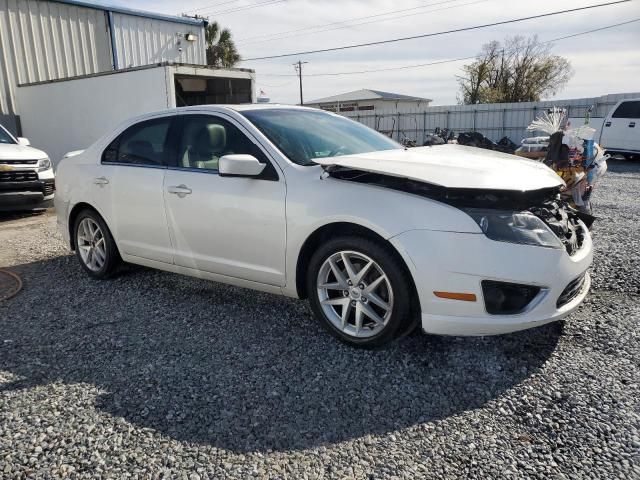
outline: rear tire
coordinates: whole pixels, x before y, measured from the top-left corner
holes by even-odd
[[[99,214],[92,210],[87,209],[80,212],[76,218],[73,231],[75,243],[76,256],[84,270],[92,277],[98,279],[106,279],[113,275],[121,262],[120,256],[114,240],[106,224]]]
[[[345,343],[359,347],[371,348],[385,345],[407,331],[410,325],[412,310],[411,294],[414,290],[408,273],[402,261],[388,247],[368,238],[350,236],[336,238],[319,247],[310,260],[307,278],[307,290],[311,307],[317,319],[327,331]]]

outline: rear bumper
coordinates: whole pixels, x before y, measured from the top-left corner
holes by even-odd
[[[400,249],[404,251],[412,261],[410,267],[419,296],[422,313],[422,329],[427,333],[447,335],[476,336],[508,333],[530,328],[561,319],[575,310],[587,295],[591,281],[587,272],[592,260],[592,245],[590,237],[583,224],[586,235],[583,245],[572,257],[563,249],[554,249],[492,241],[482,234],[426,231],[420,230],[406,232],[390,240]],[[541,288],[536,297],[518,314],[504,315],[487,313],[482,288],[482,280],[489,280],[534,286]],[[464,301],[437,297],[435,292],[456,292],[475,295],[475,301]],[[574,281],[584,276],[584,281],[565,303],[559,300]]]

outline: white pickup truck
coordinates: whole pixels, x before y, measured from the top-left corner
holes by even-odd
[[[0,211],[23,210],[39,210],[47,208],[53,205],[55,186],[54,174],[51,162],[46,153],[30,146],[29,142],[26,138],[14,137],[0,124]]]
[[[640,98],[623,100],[614,106],[605,118],[601,131],[598,143],[604,147],[607,153],[624,155],[628,159],[640,157]]]

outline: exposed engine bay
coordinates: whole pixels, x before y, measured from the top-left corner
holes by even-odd
[[[425,197],[460,208],[482,208],[500,210],[525,211],[530,212],[544,222],[560,240],[571,256],[582,246],[585,234],[579,223],[580,219],[589,229],[596,217],[578,211],[560,198],[561,186],[528,191],[451,188],[410,179],[353,169],[336,165],[323,166],[327,175],[333,178],[392,189]]]

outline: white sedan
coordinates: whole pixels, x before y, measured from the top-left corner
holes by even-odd
[[[495,152],[454,145],[407,149],[361,124],[327,112],[299,107],[245,105],[190,107],[146,115],[127,122],[85,150],[66,157],[58,167],[56,204],[59,226],[89,276],[108,278],[122,261],[297,298],[308,298],[319,321],[336,337],[353,345],[377,347],[420,325],[428,334],[487,335],[516,331],[560,319],[578,307],[590,289],[591,236],[579,214],[558,200],[563,181],[544,164]]]

